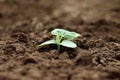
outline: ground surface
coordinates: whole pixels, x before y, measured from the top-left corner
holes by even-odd
[[[27,0],[17,0],[12,3],[5,2],[4,0],[0,0],[0,80],[120,80],[120,0]],[[79,46],[75,49],[71,49],[62,47],[61,52],[57,51],[54,45],[53,45],[40,49],[36,46],[40,43],[53,38],[50,33],[51,29],[52,30],[56,28],[62,28],[80,33],[81,33],[82,37],[75,39],[74,42]]]

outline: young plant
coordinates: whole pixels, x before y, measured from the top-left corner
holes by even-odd
[[[80,36],[81,35],[75,32],[71,32],[63,29],[53,29],[55,30],[51,31],[51,34],[56,36],[56,39],[53,39],[45,42],[39,45],[39,47],[41,47],[52,44],[56,44],[58,49],[59,51],[60,49],[60,45],[71,48],[75,48],[78,46],[73,42],[72,41],[72,40]]]

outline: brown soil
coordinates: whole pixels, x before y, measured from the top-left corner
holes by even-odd
[[[29,2],[26,0],[16,0],[12,3],[8,3],[8,2],[4,0],[0,0],[0,80],[120,80],[120,0],[28,0]],[[55,45],[48,46],[40,49],[38,49],[37,45],[45,41],[54,38],[50,33],[51,29],[52,30],[56,28],[61,28],[73,31],[80,33],[83,36],[74,40],[78,47],[74,49],[63,47],[60,52],[57,51]]]

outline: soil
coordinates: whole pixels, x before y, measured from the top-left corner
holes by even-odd
[[[28,3],[27,0],[13,0],[13,2],[7,2],[7,0],[0,0],[0,80],[120,80],[120,0],[29,0]],[[50,33],[51,29],[52,30],[56,28],[62,28],[67,30],[74,31],[80,33],[82,37],[77,38],[73,41],[79,46],[74,49],[68,48],[61,46],[61,52],[57,52],[56,45],[47,46],[43,48],[39,48],[36,46],[45,41],[52,39],[54,37]]]

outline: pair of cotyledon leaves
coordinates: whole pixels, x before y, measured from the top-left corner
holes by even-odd
[[[71,32],[63,29],[55,29],[52,31],[51,32],[52,35],[56,35],[57,37],[58,33],[64,40],[58,45],[60,45],[71,48],[76,48],[77,46],[73,41],[72,43],[73,38],[74,40],[75,38],[80,36],[81,35],[75,32]],[[56,40],[54,39],[52,40],[50,40],[43,43],[39,45],[40,47],[46,45],[52,44],[56,44]]]

